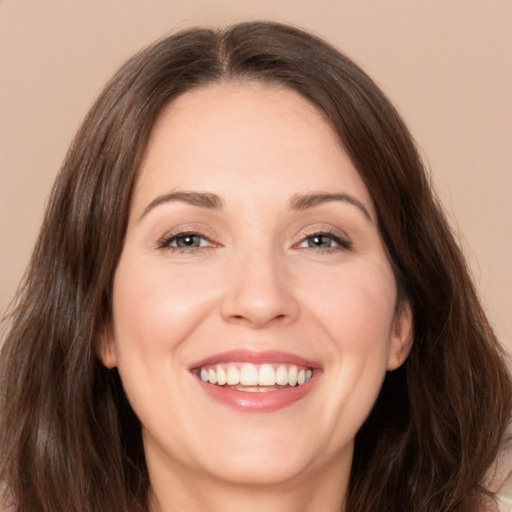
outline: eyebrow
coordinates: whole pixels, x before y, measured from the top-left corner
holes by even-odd
[[[339,201],[345,202],[359,209],[369,221],[374,222],[368,210],[361,201],[351,195],[343,193],[313,193],[315,194],[295,195],[290,202],[290,209],[303,210],[317,206],[328,202]]]
[[[140,220],[156,207],[162,204],[170,202],[179,201],[184,202],[193,206],[214,210],[220,210],[223,206],[223,202],[221,197],[213,193],[189,191],[174,191],[157,197],[148,204],[142,213],[139,219]],[[315,193],[313,194],[295,195],[291,200],[289,204],[290,209],[297,210],[304,210],[315,207],[327,202],[340,201],[353,205],[361,211],[367,219],[373,223],[373,220],[367,208],[356,198],[348,194],[342,193]]]
[[[157,197],[148,204],[142,213],[139,219],[140,220],[156,207],[162,204],[176,201],[180,201],[198,207],[214,210],[218,210],[222,208],[223,202],[221,198],[217,195],[212,193],[185,191],[174,191]]]

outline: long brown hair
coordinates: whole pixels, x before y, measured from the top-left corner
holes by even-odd
[[[0,481],[19,512],[49,511],[92,512],[147,510],[150,485],[145,464],[140,425],[125,397],[117,372],[103,367],[96,354],[98,341],[110,321],[112,280],[122,248],[130,202],[139,163],[151,129],[162,108],[185,91],[219,81],[242,80],[278,83],[299,92],[324,111],[365,183],[375,203],[381,231],[392,261],[401,298],[410,301],[414,317],[414,347],[404,367],[388,374],[375,407],[356,438],[355,455],[345,508],[346,512],[467,512],[476,511],[485,495],[484,478],[496,456],[511,409],[511,386],[500,348],[485,317],[461,253],[432,192],[415,144],[395,109],[368,76],[346,57],[320,39],[289,26],[257,22],[240,24],[224,30],[192,29],[163,39],[130,59],[108,84],[86,118],[71,147],[53,189],[42,229],[25,279],[10,317],[0,356]]]

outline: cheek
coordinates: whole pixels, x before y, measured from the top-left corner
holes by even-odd
[[[164,428],[172,430],[178,444],[179,437],[172,427],[176,422],[186,424],[188,401],[178,394],[168,393],[188,377],[182,355],[189,339],[194,337],[196,329],[211,310],[212,298],[204,291],[212,288],[210,283],[204,281],[209,278],[205,274],[202,279],[193,279],[189,270],[185,268],[181,271],[171,271],[168,265],[132,258],[127,257],[120,261],[114,282],[113,301],[114,336],[117,365],[126,394],[136,414],[147,429],[154,431]],[[166,404],[166,409],[163,413],[162,404]]]
[[[324,411],[336,423],[338,417],[351,418],[350,425],[345,424],[343,428],[350,428],[354,434],[367,416],[379,393],[387,368],[391,331],[394,317],[396,294],[394,280],[391,274],[382,273],[350,271],[333,274],[330,279],[322,281],[328,285],[311,287],[308,302],[310,311],[317,325],[321,326],[326,335],[323,339],[323,349],[330,354],[327,369],[331,396],[342,397],[338,400],[331,400]],[[333,425],[333,429],[339,430],[340,425]]]
[[[395,283],[391,272],[379,271],[371,268],[363,268],[351,267],[333,273],[321,280],[317,279],[308,285],[309,291],[306,295],[310,309],[318,320],[328,331],[335,347],[343,353],[364,352],[387,346],[394,316],[396,293]]]
[[[139,357],[149,358],[177,347],[191,332],[210,308],[211,297],[207,291],[212,289],[206,275],[199,278],[192,278],[186,268],[181,271],[172,271],[160,263],[156,265],[150,261],[130,265],[130,261],[121,260],[114,284],[114,323],[117,354],[122,357],[124,353],[133,350],[140,351]]]

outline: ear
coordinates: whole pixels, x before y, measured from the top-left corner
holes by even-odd
[[[390,343],[387,370],[390,371],[394,370],[401,366],[407,358],[413,345],[413,320],[411,307],[408,301],[404,300],[397,306],[390,335]]]
[[[115,347],[114,338],[111,327],[105,327],[101,333],[100,338],[97,349],[97,353],[104,366],[108,369],[111,369],[117,366],[117,357]]]

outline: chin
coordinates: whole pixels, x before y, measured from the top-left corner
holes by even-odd
[[[268,453],[262,453],[254,452],[246,457],[242,454],[237,454],[236,457],[228,458],[222,466],[207,468],[209,473],[214,477],[225,482],[229,482],[236,485],[259,486],[279,485],[293,480],[300,475],[302,477],[308,466],[307,462]]]
[[[281,431],[279,435],[275,432],[266,432],[273,435],[265,435],[261,432],[247,431],[245,435],[234,435],[223,438],[217,438],[218,442],[214,451],[210,450],[208,459],[201,460],[204,470],[212,476],[224,481],[242,485],[263,485],[282,484],[304,476],[312,466],[316,466],[316,460],[315,453],[321,453],[320,449],[315,449],[314,442],[310,436],[300,436]]]

